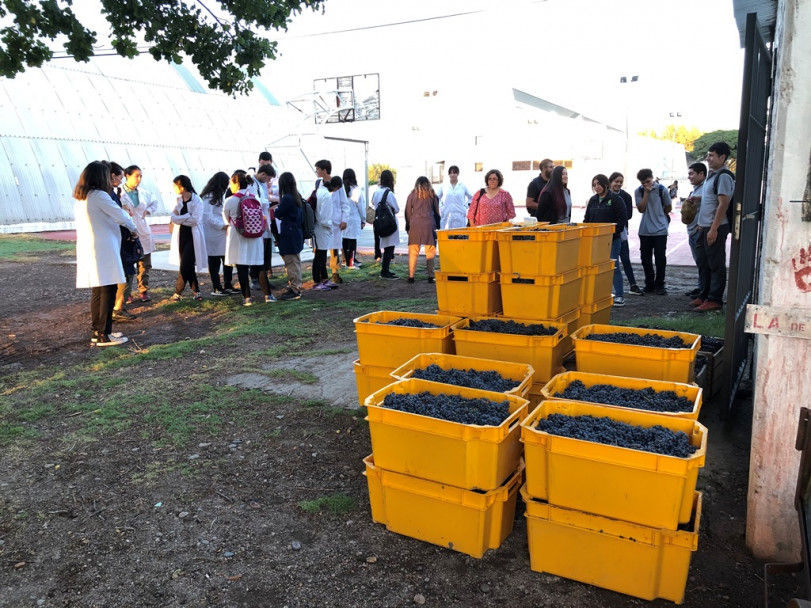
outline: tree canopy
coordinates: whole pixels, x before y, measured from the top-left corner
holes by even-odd
[[[686,151],[691,153],[695,141],[702,135],[702,131],[695,127],[688,128],[683,125],[678,126],[671,124],[666,126],[662,132],[658,132],[653,129],[643,130],[640,135],[668,141],[675,141],[676,143],[683,144]]]
[[[392,168],[390,165],[381,163],[377,163],[369,165],[368,170],[368,180],[369,184],[377,184],[379,181],[381,173],[385,170],[390,170],[394,176],[395,182],[397,175],[397,170]]]
[[[694,148],[691,153],[695,158],[702,159],[706,157],[710,146],[715,143],[724,141],[730,146],[731,152],[730,159],[737,158],[738,129],[733,130],[718,130],[706,133],[694,141]]]
[[[216,10],[212,10],[201,0],[98,0],[102,14],[112,29],[112,48],[120,55],[131,58],[139,54],[138,43],[144,41],[153,59],[181,62],[185,56],[193,62],[210,87],[231,94],[248,92],[252,87],[251,78],[258,75],[267,60],[275,60],[277,44],[256,33],[261,30],[286,30],[292,14],[298,14],[304,9],[318,10],[326,0],[218,0]],[[66,53],[78,61],[87,61],[93,56],[98,34],[81,23],[72,9],[73,0],[0,0],[0,75],[11,78],[31,67],[40,67],[55,55],[48,42],[59,38]]]

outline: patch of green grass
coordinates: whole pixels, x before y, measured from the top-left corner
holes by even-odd
[[[49,416],[55,413],[55,409],[52,405],[40,403],[32,407],[24,410],[19,413],[19,418],[27,422],[33,422]]]
[[[0,446],[4,446],[15,441],[22,439],[32,439],[38,436],[38,434],[36,430],[20,425],[0,421]]]
[[[71,254],[75,252],[75,244],[72,242],[51,240],[29,235],[19,234],[7,234],[5,235],[0,235],[0,259],[7,261],[21,261],[25,259],[29,259],[32,254],[46,253],[50,252]]]
[[[334,514],[339,515],[347,513],[355,508],[355,503],[350,497],[342,493],[338,493],[327,496],[321,497],[316,499],[297,503],[300,508],[307,513],[314,514],[319,513],[322,509]]]
[[[685,313],[671,316],[650,316],[615,322],[614,324],[632,327],[641,327],[684,332],[716,337],[723,337],[725,332],[725,317],[721,314],[707,314]]]

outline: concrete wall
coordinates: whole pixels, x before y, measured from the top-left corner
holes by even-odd
[[[811,38],[803,33],[811,32],[811,0],[780,0],[775,40],[777,69],[774,86],[770,157],[764,223],[760,305],[787,311],[800,318],[811,318],[811,222],[802,221],[802,204],[788,202],[802,199],[807,187],[811,146]],[[797,518],[793,502],[800,454],[794,448],[800,406],[811,406],[808,397],[811,393],[811,333],[789,332],[785,335],[757,335],[756,340],[756,375],[747,523],[747,543],[757,558],[784,561],[797,561],[801,548]]]

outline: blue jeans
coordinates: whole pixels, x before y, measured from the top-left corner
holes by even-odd
[[[622,241],[620,237],[617,237],[612,240],[610,258],[615,261],[615,265],[613,281],[613,288],[615,297],[622,298],[624,294],[623,287],[623,276],[619,257],[620,255]]]
[[[627,277],[630,286],[636,285],[635,277],[630,257],[629,245],[627,240],[621,240],[620,253],[620,258],[625,275]]]

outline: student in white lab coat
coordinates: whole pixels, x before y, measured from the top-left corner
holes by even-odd
[[[440,203],[440,229],[447,229],[464,228],[467,224],[466,214],[473,196],[465,185],[458,181],[459,168],[453,164],[448,171],[449,181],[441,186],[437,193]]]
[[[372,198],[372,205],[376,210],[385,196],[386,198],[386,203],[391,211],[394,215],[397,228],[391,235],[385,237],[381,236],[380,241],[381,248],[383,249],[382,264],[380,275],[381,278],[390,279],[398,279],[399,277],[390,271],[390,264],[393,259],[395,247],[400,242],[399,235],[399,223],[396,214],[400,211],[393,191],[394,185],[394,178],[393,173],[389,170],[385,170],[381,172],[379,183],[379,187],[375,192]]]
[[[333,213],[333,200],[328,183],[320,180],[316,192],[316,206],[314,210],[315,220],[313,244],[314,250],[314,257],[312,267],[312,273],[314,285],[312,289],[318,291],[327,291],[331,289],[330,283],[328,279],[326,263],[327,257],[327,251],[332,241],[332,235],[333,225],[332,221]]]
[[[181,300],[186,283],[190,286],[193,298],[198,301],[203,300],[195,268],[201,272],[208,271],[208,256],[203,228],[203,203],[193,187],[189,177],[184,175],[178,175],[173,181],[175,191],[178,195],[177,202],[170,217],[171,222],[175,225],[171,236],[170,259],[179,266],[179,270],[174,293],[171,298],[172,302]]]
[[[200,194],[200,198],[203,202],[203,229],[208,257],[209,274],[212,282],[212,296],[222,296],[240,293],[232,286],[233,268],[224,264],[227,224],[223,221],[222,212],[225,195],[230,195],[230,178],[225,172],[221,171],[212,176]],[[221,264],[223,269],[224,287],[219,274]]]
[[[152,267],[151,262],[151,253],[156,250],[151,229],[147,221],[148,216],[155,214],[158,208],[158,200],[152,193],[139,187],[142,180],[142,170],[136,165],[131,165],[124,170],[125,179],[120,196],[123,208],[130,214],[137,228],[139,238],[144,251],[144,255],[137,265],[138,294],[130,297],[130,303],[151,301],[148,294],[149,284],[149,273]]]
[[[111,186],[109,165],[100,161],[93,161],[84,169],[74,190],[77,264],[76,288],[91,288],[91,317],[92,331],[91,346],[103,347],[123,344],[128,338],[121,336],[115,337],[111,335],[114,303],[118,284],[123,282],[125,278],[120,252],[122,235],[119,226],[125,226],[132,234],[137,232],[136,226],[128,214],[113,201],[109,193]]]
[[[356,261],[357,240],[366,222],[366,202],[363,190],[358,185],[354,169],[348,168],[343,171],[343,183],[350,210],[347,219],[347,224],[342,233],[342,246],[345,266],[349,269],[356,269],[361,267]]]

